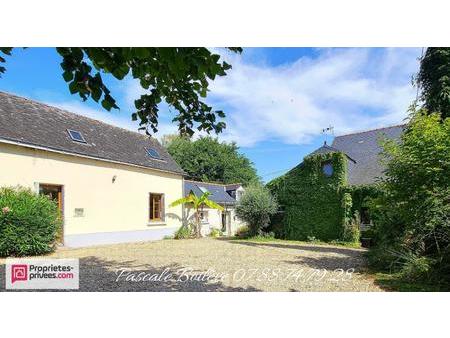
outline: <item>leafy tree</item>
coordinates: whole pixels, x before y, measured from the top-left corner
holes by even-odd
[[[431,113],[436,112],[440,112],[443,119],[450,117],[450,48],[430,48],[427,49],[425,54],[421,61],[419,74],[417,80],[419,87],[421,90],[421,98],[424,103],[424,107]]]
[[[213,201],[208,199],[208,196],[212,193],[208,192],[203,193],[199,198],[192,192],[187,196],[179,199],[171,203],[170,207],[176,206],[182,204],[192,205],[192,206],[195,211],[195,216],[196,234],[197,238],[201,238],[201,227],[200,212],[203,207],[206,206],[213,209],[223,210],[223,207]]]
[[[208,137],[203,137],[194,141],[186,137],[178,137],[170,141],[167,149],[171,155],[189,176],[195,179],[204,181],[228,183],[241,183],[246,184],[259,180],[252,162],[238,151],[238,146],[234,143],[219,142],[216,138]]]
[[[386,177],[383,182],[384,195],[373,202],[372,209],[377,236],[377,245],[372,256],[374,262],[386,267],[392,267],[397,264],[400,269],[407,272],[411,278],[411,271],[427,272],[426,261],[437,276],[446,276],[448,282],[450,275],[450,118],[442,121],[438,113],[429,114],[423,110],[414,113],[405,133],[402,134],[401,142],[389,141],[384,141],[384,156],[389,160],[387,164]]]
[[[183,134],[192,135],[194,126],[199,130],[219,133],[226,127],[225,122],[217,121],[217,117],[224,118],[225,114],[219,110],[213,111],[211,107],[200,99],[207,96],[209,83],[217,76],[225,76],[231,65],[220,60],[220,56],[211,52],[206,48],[138,48],[134,47],[102,48],[61,47],[55,49],[62,58],[61,66],[63,79],[68,83],[69,90],[73,94],[77,94],[84,100],[90,99],[101,103],[102,107],[108,111],[119,108],[109,89],[103,81],[102,74],[110,74],[120,81],[130,74],[135,79],[139,80],[141,87],[147,91],[134,101],[136,110],[132,115],[132,119],[140,121],[141,130],[157,132],[158,122],[158,105],[163,100],[179,112],[172,120],[178,124],[179,132]],[[12,48],[6,47],[0,47],[0,64],[5,63],[4,55],[12,56]],[[228,48],[234,52],[241,52],[242,48]],[[5,66],[0,66],[0,75],[6,71]]]
[[[252,184],[246,188],[246,191],[236,205],[236,215],[248,224],[249,229],[249,233],[251,236],[258,235],[263,229],[269,225],[270,216],[276,213],[278,208],[278,203],[267,188],[260,184]]]
[[[179,137],[179,135],[177,134],[166,134],[168,135],[163,135],[160,140],[161,144],[166,148],[168,148],[171,143]]]

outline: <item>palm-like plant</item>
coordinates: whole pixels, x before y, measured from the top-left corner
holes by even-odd
[[[224,208],[207,197],[212,193],[208,192],[203,193],[200,197],[196,196],[192,191],[187,196],[179,199],[171,203],[169,207],[173,207],[182,204],[187,204],[191,205],[195,211],[195,222],[196,228],[195,230],[197,239],[201,237],[201,230],[200,209],[206,206],[213,209],[224,210]]]

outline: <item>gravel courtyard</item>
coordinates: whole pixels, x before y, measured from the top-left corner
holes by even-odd
[[[365,272],[364,249],[356,249],[336,246],[305,244],[290,242],[255,242],[240,240],[203,238],[188,240],[165,240],[153,242],[114,245],[75,249],[61,249],[47,258],[80,258],[80,291],[382,291]],[[4,260],[0,260],[0,290],[5,288],[4,273]]]

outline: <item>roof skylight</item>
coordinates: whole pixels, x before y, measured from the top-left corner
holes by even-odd
[[[153,148],[149,148],[148,150],[147,148],[147,152],[150,157],[157,159],[161,159],[160,155],[157,150]]]
[[[199,186],[199,189],[204,193],[210,192],[207,190],[209,189],[207,189],[204,187]]]
[[[67,131],[71,139],[76,142],[83,143],[87,143],[82,134],[78,131],[67,129]]]

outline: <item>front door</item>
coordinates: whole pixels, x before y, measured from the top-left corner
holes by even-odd
[[[228,211],[222,211],[222,230],[221,228],[222,233],[226,235],[227,236],[231,236],[231,213]]]
[[[39,194],[45,195],[47,196],[52,200],[56,202],[58,207],[59,212],[59,216],[62,220],[63,218],[63,186],[61,185],[45,184],[39,184]],[[57,242],[63,244],[64,235],[63,230],[63,225],[59,230],[57,236]]]
[[[223,234],[227,234],[227,221],[226,212],[222,211],[221,218],[222,216],[222,225],[221,230]]]

